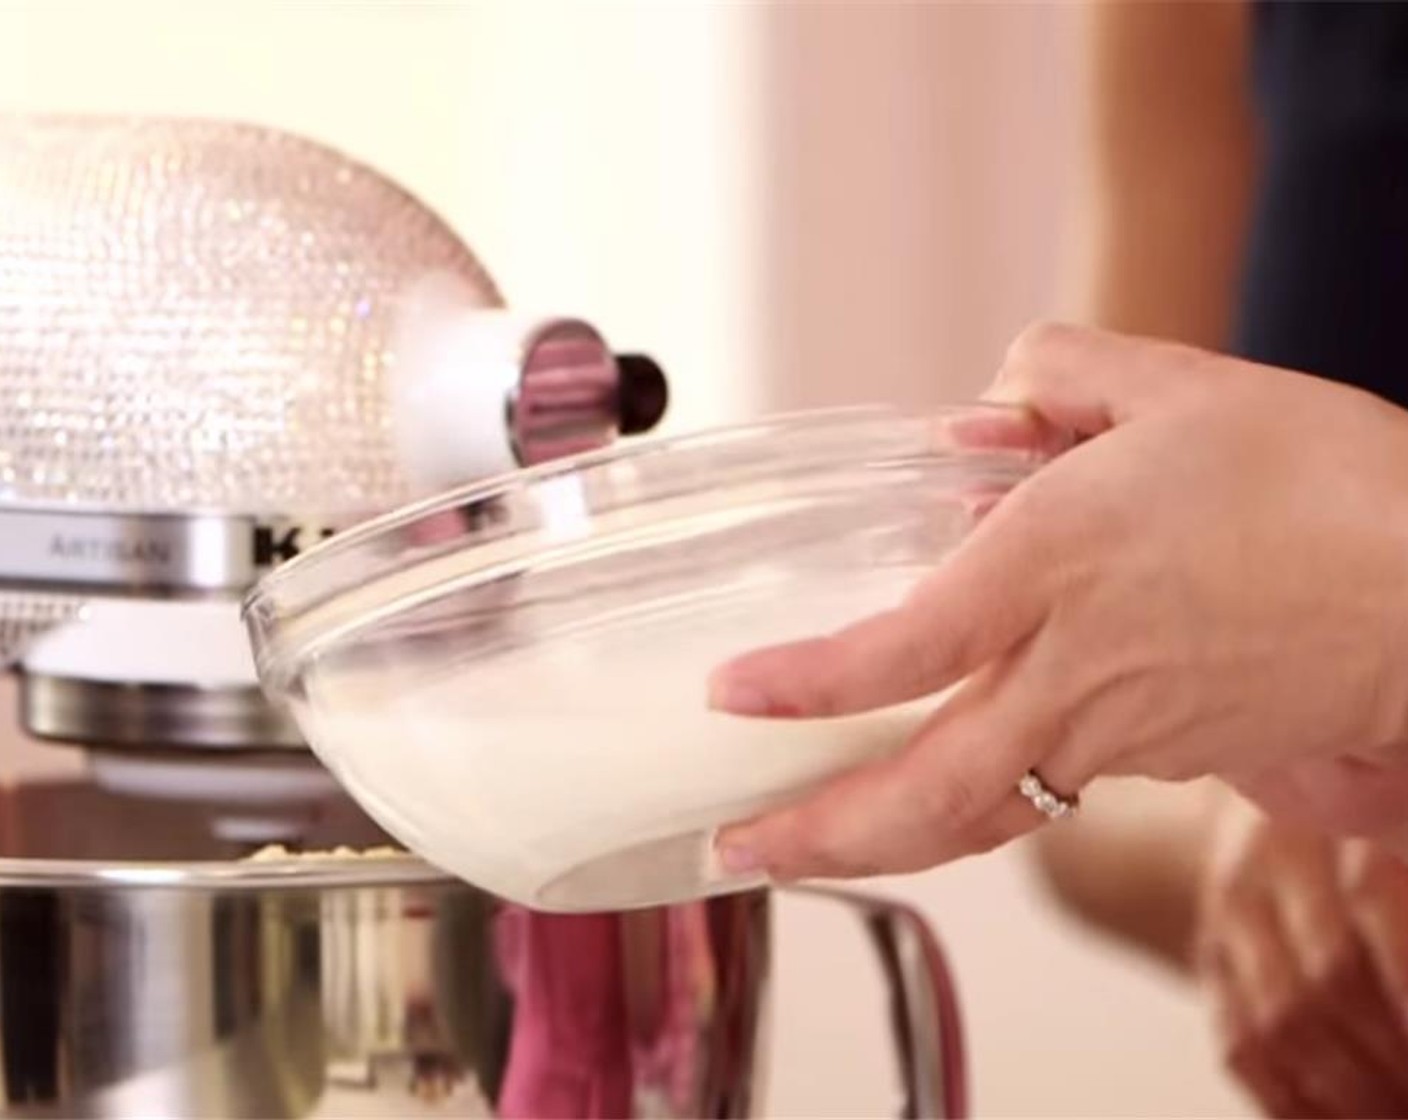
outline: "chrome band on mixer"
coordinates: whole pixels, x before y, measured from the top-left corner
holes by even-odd
[[[130,512],[0,504],[0,586],[111,594],[172,595],[242,595],[260,574],[337,531],[325,518],[261,517],[235,515]]]
[[[284,711],[269,704],[259,688],[203,688],[192,685],[116,683],[25,673],[20,679],[20,716],[27,733],[50,741],[115,748],[147,748],[155,742],[210,749],[284,748],[302,750],[305,742]]]

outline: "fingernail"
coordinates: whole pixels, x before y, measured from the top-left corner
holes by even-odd
[[[744,716],[764,716],[781,714],[778,707],[764,691],[750,682],[719,678],[710,683],[709,704],[713,709]]]
[[[717,852],[720,867],[728,875],[746,875],[761,870],[762,864],[757,852],[748,846],[733,842],[727,842],[719,845]]]
[[[1004,495],[982,495],[968,498],[964,504],[966,510],[970,518],[976,523],[986,517],[999,503]]]

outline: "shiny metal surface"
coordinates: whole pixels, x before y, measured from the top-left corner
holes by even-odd
[[[525,340],[519,376],[506,401],[506,423],[516,462],[527,467],[612,444],[617,435],[649,430],[663,417],[668,397],[664,376],[650,358],[640,355],[614,355],[596,328],[575,319],[550,320]]]
[[[343,527],[315,519],[271,518],[199,512],[153,514],[137,511],[5,504],[0,500],[0,582],[9,587],[144,596],[241,597],[259,575]]]
[[[499,289],[458,233],[399,184],[341,152],[280,130],[220,120],[0,113],[0,383],[0,586],[243,593],[259,566],[250,537],[271,525],[342,526],[413,497],[393,434],[388,385],[399,357],[394,341],[406,294],[427,275],[451,279],[459,306],[478,311],[503,308]],[[641,380],[639,356],[623,358],[628,377],[596,331],[586,324],[550,319],[523,344],[498,416],[524,463],[611,441],[619,431],[653,427],[664,407],[664,377]]]
[[[259,688],[203,688],[196,685],[162,684],[124,684],[22,672],[20,676],[20,717],[27,734],[51,741],[107,748],[141,748],[152,743],[177,743],[183,746],[222,750],[244,750],[256,745],[265,749],[306,750],[303,738],[284,711],[270,704]]]
[[[966,1051],[958,999],[944,951],[931,926],[919,911],[889,900],[836,890],[811,889],[807,892],[853,907],[863,921],[887,981],[891,998],[891,1024],[903,1091],[901,1117],[967,1116],[969,1100]]]
[[[413,497],[392,415],[395,374],[413,365],[396,341],[409,290],[428,275],[453,282],[457,310],[505,319],[498,288],[458,233],[400,185],[344,153],[275,129],[222,120],[0,113],[0,426],[0,668],[21,661],[45,633],[76,620],[86,603],[103,598],[241,597],[259,575],[331,533]],[[663,375],[645,359],[614,356],[590,327],[547,318],[521,345],[504,381],[471,359],[448,370],[454,384],[488,385],[437,410],[451,446],[498,441],[533,461],[653,426],[665,404]],[[69,700],[90,683],[78,672],[60,701],[46,684],[32,689],[33,734],[93,744],[122,731],[138,740],[174,747],[222,745],[240,724],[259,733],[246,746],[271,746],[266,726],[280,716],[231,717],[252,707],[240,681],[224,701],[150,689],[119,700],[116,726],[97,718],[115,706],[111,690]],[[177,671],[150,684],[213,686]]]
[[[240,850],[211,836],[204,809],[115,797],[82,783],[28,784],[0,795],[0,1115],[32,1117],[610,1117],[733,1117],[757,1112],[771,943],[770,895],[756,892],[684,906],[617,914],[547,916],[508,906],[410,859],[231,861]],[[890,989],[905,1115],[957,1115],[964,1106],[956,1014],[941,957],[922,919],[881,901],[859,903]],[[341,800],[328,803],[304,839],[308,847],[381,842],[367,821]]]

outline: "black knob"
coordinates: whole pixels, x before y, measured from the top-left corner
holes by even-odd
[[[616,357],[619,377],[618,384],[618,404],[619,430],[622,435],[632,435],[649,431],[659,423],[668,408],[669,391],[664,371],[651,357],[641,354],[621,354]]]

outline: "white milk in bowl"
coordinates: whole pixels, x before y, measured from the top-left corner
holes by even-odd
[[[310,669],[299,719],[314,748],[366,810],[394,837],[434,864],[506,899],[548,910],[617,909],[667,903],[748,885],[720,879],[713,869],[712,840],[718,827],[789,799],[823,778],[898,749],[937,705],[933,698],[875,713],[825,720],[756,720],[715,713],[706,708],[707,677],[719,663],[757,646],[820,634],[897,603],[916,575],[891,571],[845,579],[796,577],[768,592],[692,610],[647,611],[614,625],[589,627],[431,674],[413,661],[368,670]]]

